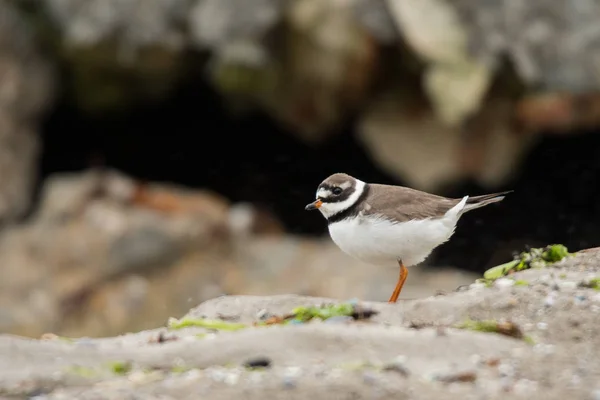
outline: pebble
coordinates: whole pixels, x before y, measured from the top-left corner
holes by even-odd
[[[248,381],[254,384],[258,384],[262,383],[264,374],[253,372],[251,373],[250,373],[247,379],[248,379]]]
[[[376,375],[371,371],[364,371],[362,377],[363,375],[363,381],[365,384],[372,385],[376,385],[378,380]]]
[[[505,278],[501,278],[494,281],[494,286],[502,289],[511,287],[515,285],[515,281],[512,279]]]
[[[47,400],[51,398],[44,394],[39,392],[42,392],[42,389],[37,389],[35,392],[30,394],[29,397],[26,398],[29,400]],[[66,398],[62,396],[58,398]],[[56,398],[54,395],[52,398]]]
[[[475,365],[477,365],[481,363],[482,361],[482,356],[478,354],[472,354],[469,358],[470,362]]]
[[[284,371],[284,375],[290,377],[299,377],[302,373],[302,368],[297,366],[288,366],[290,367],[286,367]]]
[[[478,282],[476,282],[469,285],[469,288],[474,290],[478,289],[482,289],[486,288],[486,285],[484,283]]]
[[[284,376],[283,379],[283,385],[285,389],[292,389],[296,388],[296,380],[292,377],[288,376]]]
[[[554,283],[554,278],[553,280],[552,276],[546,274],[539,277],[538,279],[540,283],[551,285]]]
[[[236,384],[239,380],[240,376],[240,371],[235,369],[225,369],[218,367],[219,368],[209,369],[205,371],[206,375],[216,382],[222,382],[228,385],[232,386]]]
[[[546,355],[553,354],[555,349],[555,346],[551,344],[544,344],[541,343],[534,345],[533,350],[535,351]]]
[[[239,376],[240,377],[239,373],[233,371],[227,374],[226,375],[224,380],[225,381],[223,382],[230,386],[236,385],[239,380]]]
[[[287,389],[294,389],[296,386],[296,381],[298,377],[302,374],[302,368],[298,367],[287,367],[283,372],[283,387]]]
[[[437,374],[433,375],[433,380],[447,383],[462,382],[475,382],[477,379],[477,375],[476,371],[472,370],[466,370],[462,371],[456,371]]]
[[[140,384],[148,381],[148,378],[146,373],[142,371],[135,371],[130,374],[127,378],[130,382]]]
[[[552,294],[548,294],[544,300],[544,306],[546,307],[550,307],[554,306],[556,296]]]
[[[267,368],[271,366],[272,362],[269,358],[263,357],[258,357],[247,360],[243,365],[247,368],[254,368],[258,367]]]
[[[221,368],[213,368],[215,369],[210,369],[206,370],[206,375],[212,379],[213,380],[219,382],[224,382],[231,373],[230,371],[227,371]]]
[[[514,385],[513,389],[516,395],[523,395],[530,394],[536,391],[538,387],[538,383],[535,381],[530,380],[526,379],[519,379]]]
[[[406,366],[406,362],[407,358],[403,355],[398,355],[400,356],[395,357],[392,361],[384,365],[383,369],[387,371],[394,371],[399,373],[407,377],[410,373],[409,369]]]
[[[404,365],[407,361],[407,357],[404,355],[398,355],[390,362],[393,364],[402,364]]]
[[[87,347],[96,347],[97,345],[97,344],[93,342],[93,340],[87,337],[83,337],[79,339],[78,339],[75,341],[76,345]]]
[[[510,377],[514,376],[515,370],[515,368],[511,365],[507,363],[500,363],[498,366],[498,370],[501,376],[504,377]]]
[[[267,309],[260,309],[256,314],[256,318],[260,320],[265,320],[271,317],[272,315],[269,313]]]
[[[504,376],[500,378],[500,387],[503,392],[510,392],[512,389],[512,387],[514,384],[512,377]]]
[[[548,324],[544,322],[540,322],[536,324],[537,328],[540,330],[547,330],[548,326]]]
[[[185,373],[185,379],[188,380],[195,380],[201,377],[202,375],[202,371],[198,369],[191,369]]]

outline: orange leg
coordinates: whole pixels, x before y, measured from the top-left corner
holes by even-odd
[[[398,262],[400,266],[400,273],[398,281],[394,290],[389,300],[387,301],[390,303],[395,303],[397,300],[399,296],[403,286],[407,278],[408,274],[408,270],[404,265],[402,261],[401,260]]]

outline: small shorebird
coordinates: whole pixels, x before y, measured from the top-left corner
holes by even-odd
[[[461,199],[447,198],[405,187],[368,183],[344,173],[336,173],[326,178],[318,187],[316,194],[316,200],[305,206],[306,211],[318,209],[327,220],[329,233],[332,239],[342,251],[366,263],[377,265],[389,265],[397,262],[400,267],[400,274],[395,288],[388,302],[396,303],[408,274],[408,267],[421,263],[435,248],[449,240],[453,234],[458,221],[464,213],[502,200],[509,191],[471,197],[466,195]]]

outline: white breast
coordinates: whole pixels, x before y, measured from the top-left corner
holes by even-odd
[[[369,217],[361,216],[340,221],[329,225],[329,232],[332,239],[342,251],[364,262],[372,264],[395,266],[397,260],[402,260],[405,266],[413,266],[423,261],[431,252],[435,248],[448,240],[454,232],[455,226],[465,202],[466,198],[440,219],[413,220],[401,223],[394,223],[381,217]]]

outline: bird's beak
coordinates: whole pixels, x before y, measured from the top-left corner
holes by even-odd
[[[305,210],[314,210],[320,208],[322,204],[322,200],[318,199],[313,202],[305,206]]]

